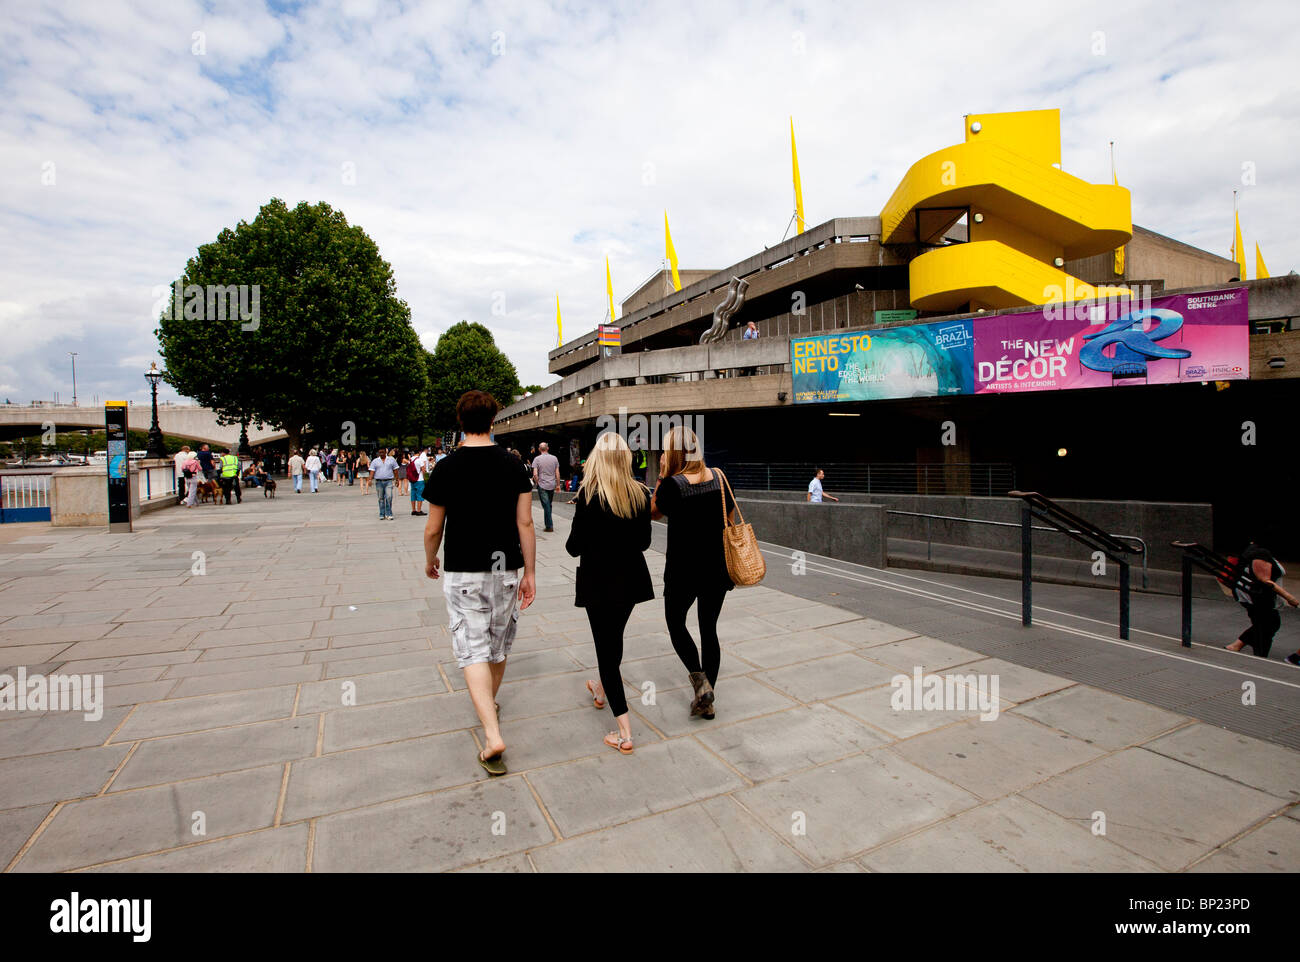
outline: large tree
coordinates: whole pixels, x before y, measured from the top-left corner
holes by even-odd
[[[428,413],[432,425],[439,430],[454,429],[456,425],[455,406],[462,394],[474,388],[490,393],[502,407],[508,406],[522,392],[515,367],[497,346],[490,331],[482,324],[463,321],[451,327],[441,335],[433,353],[427,357],[430,386]]]
[[[166,381],[180,392],[213,409],[225,423],[254,422],[285,430],[293,448],[308,426],[320,439],[347,439],[349,423],[358,438],[401,427],[411,403],[428,389],[422,349],[411,323],[409,308],[396,294],[392,271],[367,233],[326,204],[288,206],[275,197],[252,220],[222,231],[215,241],[200,247],[181,276],[181,302],[173,294],[156,331],[166,366]],[[220,308],[205,292],[233,285],[259,291],[255,318]]]

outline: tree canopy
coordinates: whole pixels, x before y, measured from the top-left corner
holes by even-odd
[[[440,336],[434,352],[428,355],[429,391],[428,416],[433,426],[441,431],[456,427],[455,406],[462,394],[475,388],[491,394],[501,407],[508,406],[522,391],[515,366],[496,345],[491,332],[481,323],[463,321],[452,326]]]
[[[306,428],[330,438],[343,436],[347,422],[355,425],[357,437],[419,423],[425,415],[421,398],[428,389],[425,353],[410,321],[410,309],[396,294],[392,270],[366,232],[324,203],[289,206],[274,197],[249,221],[224,230],[190,259],[155,332],[166,364],[165,380],[183,394],[214,410],[225,423],[259,423],[285,430],[293,447]],[[215,287],[238,295],[244,314],[210,294]]]

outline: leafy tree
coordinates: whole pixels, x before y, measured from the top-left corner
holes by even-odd
[[[483,390],[492,395],[503,408],[522,392],[515,367],[497,346],[490,331],[480,323],[463,321],[451,327],[441,335],[433,353],[428,356],[429,383],[428,416],[434,428],[440,431],[454,429],[456,425],[455,407],[462,394],[473,389]]]
[[[342,436],[347,423],[354,425],[357,439],[396,424],[428,388],[421,347],[406,304],[396,296],[392,272],[371,237],[325,203],[290,207],[275,197],[249,222],[222,231],[214,242],[201,246],[185,268],[179,302],[174,291],[156,332],[166,364],[165,380],[183,394],[214,410],[222,423],[260,423],[286,431],[291,449],[299,447],[303,431],[330,437]],[[255,317],[244,316],[223,306],[205,295],[210,286],[247,285],[244,304],[252,314],[252,287],[258,289]]]
[[[542,390],[542,385],[535,385],[522,386],[522,392],[526,394],[534,394]]]

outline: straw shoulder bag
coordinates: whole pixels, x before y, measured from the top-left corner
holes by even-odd
[[[736,511],[740,521],[732,524],[726,511],[726,498],[731,489],[725,474],[714,467],[714,471],[721,479],[720,492],[724,523],[723,536],[726,564],[729,577],[738,587],[751,586],[759,584],[765,575],[766,566],[752,526],[744,520],[737,500]],[[735,497],[732,491],[733,502]]]

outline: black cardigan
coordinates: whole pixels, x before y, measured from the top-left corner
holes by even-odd
[[[575,606],[632,605],[655,598],[653,587],[644,555],[651,542],[650,496],[647,490],[645,504],[633,519],[625,519],[613,514],[598,497],[587,503],[584,494],[579,494],[574,503],[575,510],[566,547],[569,554],[580,559],[577,575]]]

